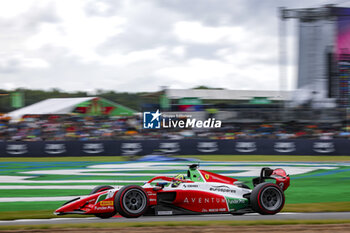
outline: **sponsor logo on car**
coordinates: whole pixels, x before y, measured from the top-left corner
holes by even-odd
[[[198,185],[188,184],[183,184],[183,188],[198,188],[199,186]]]
[[[113,206],[114,202],[111,200],[109,201],[102,201],[100,202],[100,206]]]
[[[224,212],[228,210],[226,208],[222,208],[218,209],[216,208],[214,209],[209,209],[209,212]]]
[[[97,210],[112,210],[115,208],[112,206],[95,206],[94,209]]]
[[[219,185],[221,186],[213,186],[208,189],[211,191],[213,191],[227,193],[236,193],[236,190],[233,190],[229,188],[230,187],[223,185]]]
[[[229,199],[227,200],[228,204],[241,204],[246,202],[246,200],[242,199]]]
[[[190,197],[192,198],[185,197],[184,201],[183,201],[184,203],[193,204],[202,204],[202,203],[206,204],[206,203],[211,204],[218,203],[216,204],[222,203],[226,203],[226,202],[225,198],[216,198],[212,197],[210,198],[194,197]]]

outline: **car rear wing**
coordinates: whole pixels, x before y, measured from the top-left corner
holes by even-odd
[[[254,187],[259,184],[265,182],[269,179],[273,179],[275,180],[277,185],[284,191],[289,187],[290,183],[290,178],[289,176],[284,169],[280,168],[274,169],[272,169],[268,167],[265,167],[261,169],[260,176],[255,178],[252,180],[253,182]]]

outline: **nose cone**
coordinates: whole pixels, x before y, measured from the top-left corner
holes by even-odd
[[[65,203],[53,213],[56,215],[61,215],[63,214],[72,212],[79,209],[83,201],[83,200],[79,198],[75,198]]]
[[[54,214],[57,215],[61,215],[67,212],[70,212],[75,210],[73,209],[68,205],[64,205],[66,206],[62,206],[56,210],[55,210]]]

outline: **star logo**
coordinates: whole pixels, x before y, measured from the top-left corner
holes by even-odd
[[[159,108],[156,112],[144,112],[143,115],[143,128],[148,129],[157,129],[161,128],[161,117],[162,113],[159,112]]]
[[[153,117],[151,121],[152,122],[155,120],[159,121],[159,117],[161,116],[161,113],[159,113],[159,108],[155,113],[151,113],[151,114]]]

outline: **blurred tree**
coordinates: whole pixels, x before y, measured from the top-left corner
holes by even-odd
[[[0,88],[0,94],[3,93],[20,92],[24,94],[25,98],[24,105],[27,106],[49,98],[63,98],[82,97],[95,96],[104,98],[136,110],[140,110],[142,101],[146,101],[148,103],[158,103],[158,97],[144,99],[143,95],[146,93],[139,93],[117,92],[109,90],[96,90],[95,95],[93,95],[83,91],[71,92],[65,92],[56,88],[47,91],[43,90],[34,90],[22,88],[18,88],[12,91],[2,90]],[[9,112],[15,110],[15,108],[11,107],[11,102],[10,95],[0,95],[0,113],[4,113]]]

